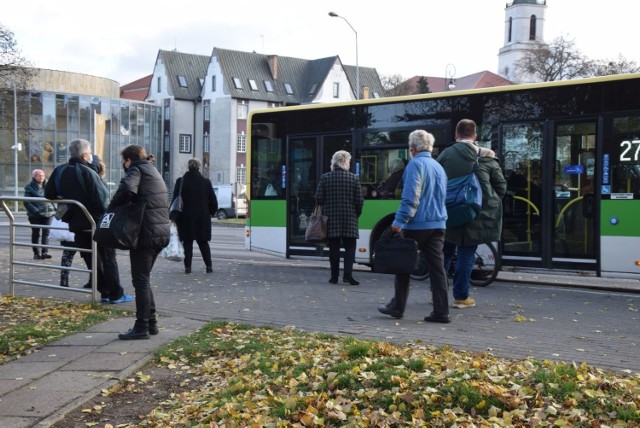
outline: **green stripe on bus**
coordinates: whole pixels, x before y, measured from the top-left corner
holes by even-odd
[[[362,230],[370,230],[384,217],[388,215],[394,215],[400,204],[400,200],[365,200],[364,205],[363,212],[359,219],[359,228]]]
[[[640,221],[638,217],[640,216],[640,200],[601,200],[601,236],[640,236]]]
[[[286,227],[286,200],[259,200],[257,201],[251,201],[249,214],[250,216],[250,226],[255,227],[263,226],[270,227]]]

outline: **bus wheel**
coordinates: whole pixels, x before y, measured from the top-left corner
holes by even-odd
[[[221,220],[226,219],[228,218],[227,214],[225,210],[221,209],[222,210],[218,210],[217,214],[216,212],[216,217]]]

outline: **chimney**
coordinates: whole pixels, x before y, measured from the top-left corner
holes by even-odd
[[[272,76],[273,79],[276,80],[278,79],[278,56],[276,55],[271,55],[267,57]]]

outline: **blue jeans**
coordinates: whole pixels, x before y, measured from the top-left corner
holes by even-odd
[[[475,253],[478,245],[462,246],[457,246],[449,242],[445,242],[443,250],[444,256],[444,264],[445,272],[449,272],[452,259],[457,249],[457,256],[453,281],[453,296],[455,300],[464,300],[469,297],[470,283],[470,279],[475,260]]]

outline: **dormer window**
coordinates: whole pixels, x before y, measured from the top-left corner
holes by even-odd
[[[293,95],[293,90],[290,84],[288,83],[284,83],[284,87],[287,94],[289,95]]]
[[[256,81],[252,79],[250,79],[248,80],[251,90],[256,91],[258,91],[258,87]]]
[[[273,90],[273,86],[271,82],[272,81],[266,81],[265,79],[264,83],[266,91],[271,93],[275,90]]]
[[[233,79],[234,85],[236,89],[243,89],[242,84],[240,79],[236,77],[233,77]]]
[[[183,75],[178,75],[178,80],[180,87],[186,88],[187,86],[187,81],[185,76]]]

